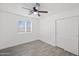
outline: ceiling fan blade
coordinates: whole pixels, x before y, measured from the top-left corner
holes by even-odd
[[[30,10],[33,11],[30,9],[25,7],[21,7],[24,9]]]
[[[39,16],[40,16],[39,12],[38,15]]]
[[[29,15],[33,14],[33,11],[29,11],[29,14],[27,15]]]
[[[40,13],[48,13],[48,11],[37,11]]]
[[[40,4],[38,3],[36,3],[36,6],[40,6]]]

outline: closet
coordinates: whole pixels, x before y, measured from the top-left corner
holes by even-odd
[[[78,33],[79,35],[79,29],[78,31],[79,25],[78,26],[79,22],[79,16],[74,16],[72,17],[67,17],[59,19],[58,18],[55,22],[56,28],[55,27],[56,30],[56,34],[55,32],[56,36],[56,46],[57,46],[64,49],[65,50],[77,55],[79,55],[78,51],[79,52],[78,50],[79,48],[78,49],[79,43],[78,45],[79,41],[78,43],[79,39],[78,41],[79,37]]]

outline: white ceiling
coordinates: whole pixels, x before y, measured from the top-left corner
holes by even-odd
[[[44,10],[48,11],[48,14],[42,14],[42,12],[40,17],[39,17],[36,15],[28,15],[28,12],[30,11],[23,9],[22,8],[22,7],[26,7],[30,9],[36,4],[34,3],[0,3],[0,9],[3,10],[14,13],[21,15],[35,18],[39,18],[49,16],[52,14],[52,15],[63,12],[75,9],[79,9],[79,4],[77,3],[40,3],[40,10]]]

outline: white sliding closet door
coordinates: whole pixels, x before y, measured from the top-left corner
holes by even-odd
[[[56,45],[59,47],[64,49],[65,50],[75,54],[78,55],[78,17],[69,17],[71,18],[66,18],[58,20],[56,20]]]

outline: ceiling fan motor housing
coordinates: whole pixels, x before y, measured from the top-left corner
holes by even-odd
[[[35,8],[37,7],[33,7],[34,11],[36,12],[39,11]]]

